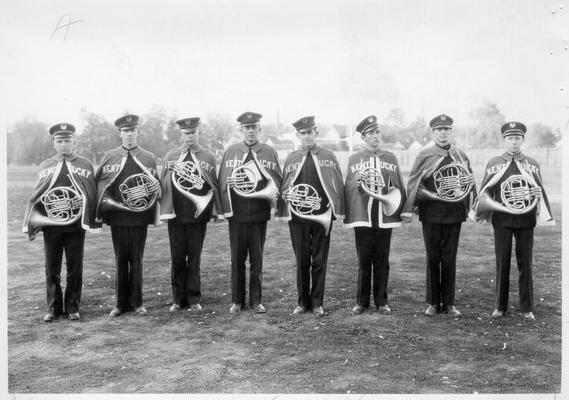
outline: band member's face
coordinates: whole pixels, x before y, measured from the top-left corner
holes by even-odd
[[[195,128],[193,129],[186,129],[182,130],[181,136],[181,140],[184,145],[189,147],[191,145],[197,145],[198,143],[199,131]]]
[[[259,124],[250,124],[246,125],[242,125],[241,128],[242,133],[243,131],[244,137],[244,141],[249,145],[251,145],[257,142],[259,133],[260,133],[261,129]]]
[[[137,146],[137,138],[139,133],[139,129],[136,127],[128,127],[120,130],[119,133],[121,137],[123,147],[124,147],[128,149],[133,148]]]
[[[524,141],[524,137],[520,135],[509,135],[504,138],[504,142],[507,153],[508,152],[512,154],[515,154],[519,152]]]
[[[297,131],[296,134],[297,138],[301,141],[302,147],[305,149],[309,149],[314,146],[316,137],[317,137],[319,133],[317,129],[318,128],[313,128],[309,130]]]
[[[381,129],[377,128],[373,130],[368,132],[364,135],[362,135],[362,139],[364,142],[366,147],[369,149],[373,150],[379,148],[379,147],[381,143],[381,137],[380,130]]]
[[[53,144],[54,148],[59,155],[67,155],[72,153],[74,145],[75,139],[72,137],[66,136],[68,137],[65,137],[57,136],[53,138]]]
[[[452,132],[452,128],[444,127],[438,127],[434,129],[433,130],[433,141],[438,145],[442,147],[446,146],[446,145],[450,144],[450,140]]]

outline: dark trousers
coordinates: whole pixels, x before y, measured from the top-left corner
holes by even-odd
[[[246,279],[246,267],[245,262],[249,254],[250,271],[249,292],[250,305],[253,306],[261,303],[262,299],[262,280],[263,252],[266,234],[267,222],[244,223],[229,221],[229,230],[231,253],[231,274],[232,302],[236,304],[245,305],[246,291],[245,285]]]
[[[297,223],[290,220],[289,227],[292,245],[295,255],[297,270],[297,283],[298,305],[303,306],[309,309],[323,305],[323,301],[327,263],[329,250],[331,233],[327,236],[322,225],[316,222],[304,223]]]
[[[134,308],[142,306],[143,302],[142,295],[143,271],[143,257],[145,244],[147,233],[147,225],[140,226],[111,226],[111,231],[117,267],[116,282],[117,307],[124,311]]]
[[[359,265],[356,302],[363,307],[369,308],[371,283],[373,280],[373,297],[375,306],[385,306],[388,300],[387,289],[390,268],[389,263],[390,244],[392,233],[392,229],[358,227],[354,229],[355,235],[355,241],[358,260]]]
[[[81,296],[85,231],[82,229],[76,231],[66,232],[58,228],[43,228],[47,298],[47,312],[56,315],[67,314],[79,312],[79,307]],[[61,285],[61,273],[63,254],[64,250],[66,261],[67,269],[65,295],[63,296]]]
[[[528,312],[533,311],[533,291],[532,268],[533,234],[533,228],[525,228],[521,229],[494,227],[495,248],[496,258],[496,293],[495,308],[501,311],[508,311],[510,266],[511,268],[512,238],[515,237],[515,251],[519,275],[518,283],[519,287],[520,308],[522,312]]]
[[[427,223],[423,222],[422,226],[427,258],[426,285],[426,302],[432,305],[440,306],[441,301],[443,307],[454,305],[455,295],[456,260],[461,227],[461,223],[449,224]]]
[[[171,280],[173,296],[173,302],[183,307],[190,306],[199,303],[201,296],[200,267],[202,248],[206,233],[207,223],[188,223],[186,224],[169,224],[168,228],[171,258]]]

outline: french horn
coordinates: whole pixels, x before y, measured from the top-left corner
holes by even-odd
[[[314,222],[320,223],[324,228],[326,235],[328,235],[331,224],[332,211],[330,206],[323,212],[317,213],[322,207],[322,199],[314,187],[308,184],[301,183],[293,186],[289,189],[284,197],[288,202],[290,211],[297,216]]]
[[[278,189],[273,179],[269,176],[267,172],[262,171],[254,160],[254,159],[233,169],[231,174],[226,183],[231,186],[234,192],[241,197],[250,198],[258,198],[266,200],[273,204],[275,201],[276,194],[278,193]],[[265,179],[267,182],[265,187],[257,191],[256,189],[259,183]]]
[[[469,178],[470,172],[465,165],[457,163],[450,163],[442,167],[433,173],[434,182],[436,193],[428,191],[421,183],[419,187],[418,198],[443,201],[448,202],[458,202],[463,200],[470,194],[473,185],[471,179]]]
[[[206,208],[210,202],[213,196],[213,190],[210,189],[204,196],[196,192],[202,191],[204,186],[205,180],[201,174],[198,165],[190,159],[189,161],[179,162],[174,164],[171,176],[173,184],[178,191],[195,204],[196,210],[195,215],[196,219]]]
[[[100,211],[105,212],[113,210],[118,210],[132,212],[143,212],[153,207],[160,193],[160,185],[158,180],[148,174],[142,173],[137,173],[126,178],[119,186],[119,191],[121,195],[122,202],[114,200],[107,192],[103,197],[100,204]]]
[[[400,206],[402,197],[400,190],[398,188],[394,187],[389,188],[386,194],[382,194],[382,191],[385,186],[385,183],[381,171],[373,167],[367,167],[360,171],[362,178],[360,186],[365,193],[378,200],[382,203],[385,215],[390,216],[394,214]]]
[[[492,211],[502,212],[516,215],[528,213],[535,208],[538,203],[541,196],[538,196],[537,193],[541,193],[541,189],[531,177],[527,177],[523,175],[518,174],[508,177],[500,186],[500,195],[501,203],[493,199],[486,189],[480,196],[478,201],[477,212],[482,213]]]
[[[31,212],[28,222],[28,230],[33,232],[38,228],[46,226],[65,226],[73,224],[82,216],[83,198],[70,176],[72,186],[60,186],[51,188],[40,197],[40,201],[43,205],[46,211],[46,215],[41,214],[35,207]]]

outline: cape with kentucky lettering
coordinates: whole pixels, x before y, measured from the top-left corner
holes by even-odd
[[[405,189],[401,173],[396,156],[392,152],[381,150],[376,153],[367,149],[365,149],[351,155],[348,161],[348,166],[345,186],[346,216],[344,220],[345,227],[372,227],[371,212],[374,198],[362,191],[356,178],[357,173],[367,167],[376,167],[381,173],[385,186],[384,192],[391,187],[397,188],[401,193],[401,202],[397,210],[393,215],[389,216],[383,213],[383,204],[379,201],[379,217],[378,226],[381,228],[391,228],[401,226],[401,221],[399,213],[405,201],[406,196]]]
[[[512,162],[515,162],[522,176],[531,177],[542,190],[542,196],[537,206],[536,213],[536,221],[537,225],[544,226],[555,225],[547,195],[543,186],[543,181],[541,176],[539,163],[534,159],[520,152],[514,156],[507,153],[491,158],[486,166],[485,173],[482,183],[480,193],[483,193],[500,181],[502,177]],[[482,212],[478,212],[479,198],[478,196],[469,214],[469,218],[475,220],[482,220],[490,223],[492,219],[492,211]]]
[[[224,217],[229,218],[233,216],[233,208],[231,202],[231,195],[227,186],[227,178],[231,176],[233,170],[242,164],[246,158],[250,148],[243,142],[231,145],[225,152],[221,161],[218,181],[221,200],[221,207]],[[281,185],[282,175],[276,150],[270,145],[257,141],[251,148],[253,156],[260,169],[264,169],[269,176],[274,182],[277,188]]]
[[[174,163],[181,162],[186,158],[189,150],[183,145],[168,152],[164,158],[160,181],[161,181],[162,195],[160,201],[160,219],[165,220],[172,219],[176,217],[173,206],[173,198],[172,191],[174,190],[172,182],[172,170]],[[221,202],[217,178],[216,163],[215,157],[211,152],[198,145],[191,148],[193,158],[197,161],[197,167],[200,174],[211,187],[213,191],[213,203],[212,218],[221,213]]]
[[[448,155],[456,162],[466,165],[467,169],[472,173],[470,162],[465,152],[452,145],[446,150],[433,143],[423,148],[419,153],[416,158],[409,177],[407,185],[407,199],[400,213],[409,213],[413,212],[418,213],[416,199],[420,184],[423,179],[433,174],[437,169],[440,164]],[[469,195],[465,197],[464,201],[466,209],[470,209],[470,206],[476,197],[476,188],[473,183],[472,189]]]
[[[310,151],[315,164],[319,179],[327,196],[330,201],[332,212],[336,219],[343,219],[345,216],[345,206],[342,173],[338,161],[332,152],[317,145],[315,145]],[[289,153],[283,169],[283,182],[280,189],[281,194],[292,187],[305,162],[308,152],[305,148]],[[291,217],[288,205],[280,195],[276,221],[290,221]]]
[[[97,206],[97,220],[102,222],[103,218],[99,210],[102,198],[105,193],[123,169],[127,159],[129,151],[122,147],[121,145],[104,153],[95,175],[95,179],[97,183],[97,191],[98,195]],[[152,176],[158,180],[157,167],[154,155],[138,146],[130,150],[130,154],[136,163],[141,169],[145,173]],[[159,217],[159,204],[158,201],[154,207],[154,225],[160,224]]]
[[[81,192],[82,198],[82,208],[81,227],[86,230],[92,232],[100,231],[101,224],[95,221],[95,212],[97,197],[96,186],[94,176],[93,167],[90,161],[85,158],[73,154],[65,157],[70,179],[75,186]],[[24,216],[23,232],[28,234],[28,239],[33,240],[42,227],[34,228],[30,226],[30,214],[37,203],[41,201],[42,195],[52,188],[58,177],[63,165],[63,156],[57,155],[42,162],[39,168],[38,179],[33,192],[27,204]]]

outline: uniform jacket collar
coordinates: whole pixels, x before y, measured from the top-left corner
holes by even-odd
[[[201,145],[197,144],[198,145],[192,145],[188,147],[187,147],[184,145],[179,146],[178,149],[181,153],[184,153],[190,151],[193,153],[198,153],[204,150],[204,149]]]
[[[73,153],[69,155],[65,155],[57,154],[52,158],[55,160],[59,162],[61,162],[64,160],[70,162],[78,158],[76,154],[74,153]]]
[[[127,156],[130,151],[131,155],[136,156],[137,156],[144,152],[140,146],[138,146],[133,149],[127,150],[122,145],[118,147],[118,149],[119,153],[123,156]]]
[[[320,151],[322,148],[316,144],[311,148],[310,149],[306,149],[303,147],[301,147],[300,152],[303,156],[306,156],[308,154],[308,150],[309,151],[313,154],[317,155]]]
[[[448,149],[445,149],[441,147],[435,143],[433,143],[432,148],[432,152],[437,155],[441,156],[445,156],[448,154],[452,154],[456,152],[456,147],[451,144]]]
[[[519,162],[525,160],[526,158],[525,154],[522,152],[517,153],[519,154],[513,155],[507,152],[504,152],[501,156],[504,160],[509,161],[510,161],[513,159]]]
[[[373,156],[380,157],[386,154],[386,153],[383,149],[379,148],[376,150],[371,150],[365,147],[361,150],[361,154],[367,157],[369,156]]]
[[[239,148],[245,153],[247,153],[250,149],[254,151],[255,153],[259,152],[262,148],[263,147],[263,143],[259,140],[252,146],[247,145],[243,140],[239,145],[240,145]]]

